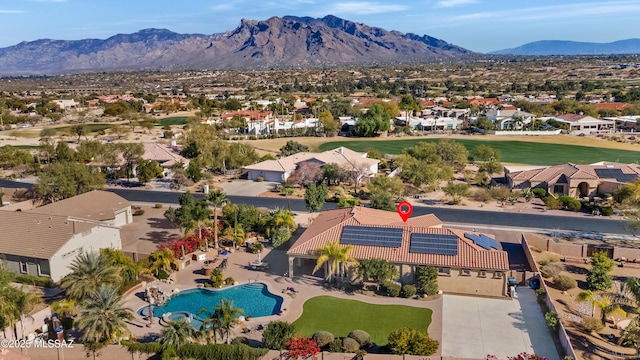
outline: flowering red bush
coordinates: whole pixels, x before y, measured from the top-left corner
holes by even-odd
[[[296,358],[313,356],[321,351],[317,344],[314,340],[307,338],[301,337],[299,338],[291,337],[289,341],[285,343],[285,347],[286,347],[288,351],[287,356],[291,358]]]
[[[178,259],[182,254],[182,248],[184,247],[185,254],[191,253],[197,250],[200,245],[204,243],[204,240],[193,234],[185,238],[173,239],[166,242],[157,246],[160,251],[166,248],[171,250]]]

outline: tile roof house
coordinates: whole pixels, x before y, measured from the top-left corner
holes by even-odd
[[[378,258],[386,260],[398,266],[401,283],[413,283],[415,268],[419,266],[435,266],[439,271],[438,286],[443,292],[493,296],[506,296],[506,273],[509,269],[507,252],[496,248],[487,248],[479,245],[472,239],[476,234],[442,227],[442,222],[434,215],[430,214],[409,218],[405,224],[397,213],[362,207],[352,208],[331,210],[321,212],[287,252],[289,260],[289,278],[304,271],[316,263],[315,249],[324,247],[328,242],[338,240],[341,245],[352,244],[353,248],[349,255],[357,260]],[[449,248],[445,251],[438,246],[439,241],[446,241]],[[419,251],[417,243],[422,237],[427,239]],[[495,241],[491,235],[482,235],[486,238]]]
[[[131,203],[127,200],[114,193],[108,191],[95,190],[69,198],[36,208],[29,212],[46,215],[64,216],[74,218],[100,222],[110,226],[120,227],[133,222],[132,216]]]
[[[600,162],[588,165],[580,165],[569,163],[546,167],[533,168],[511,167],[504,167],[505,178],[511,189],[534,188],[543,188],[549,192],[559,195],[568,195],[576,198],[593,197],[600,193],[611,193],[622,185],[640,177],[640,166],[633,164],[625,164]]]
[[[78,254],[90,251],[97,251],[103,248],[122,249],[119,228],[94,221],[74,219],[67,216],[54,215],[32,212],[3,212],[0,216],[0,226],[3,235],[0,244],[0,253],[6,260],[9,270],[17,273],[48,277],[57,282],[70,272],[69,267]]]
[[[183,163],[185,167],[189,165],[189,159],[182,156],[174,148],[161,143],[144,143],[144,152],[141,157],[145,160],[152,160],[158,162],[159,165],[167,170],[177,163]]]
[[[587,115],[579,114],[564,114],[555,117],[555,120],[565,123],[569,125],[569,132],[575,134],[584,134],[600,132],[605,132],[609,133],[615,131],[615,122],[610,120],[598,119]]]
[[[595,106],[597,110],[612,110],[621,111],[625,109],[626,108],[631,107],[631,104],[626,103],[622,102],[610,102],[604,103],[596,103]]]
[[[297,168],[298,164],[308,161],[318,162],[321,166],[327,164],[334,163],[347,170],[358,168],[365,166],[368,168],[369,175],[375,175],[378,171],[379,160],[367,158],[367,154],[354,151],[344,147],[334,149],[319,153],[302,152],[275,160],[268,160],[255,164],[244,167],[243,170],[247,172],[249,180],[257,180],[259,176],[265,181],[277,182],[286,181],[293,171]]]

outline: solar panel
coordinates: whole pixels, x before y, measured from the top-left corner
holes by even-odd
[[[620,169],[609,169],[611,168],[604,169],[594,169],[598,177],[605,179],[615,179],[619,182],[630,182],[638,178],[638,174],[626,174]]]
[[[340,242],[342,244],[391,247],[401,247],[402,243],[402,228],[389,228],[373,227],[348,225],[343,227]]]
[[[471,240],[477,245],[482,247],[487,250],[488,250],[492,249],[490,248],[499,249],[499,246],[496,240],[490,237],[483,234],[476,235],[476,234],[465,233],[465,237]]]
[[[458,254],[458,238],[456,235],[446,234],[432,234],[412,233],[410,241],[410,247],[409,251],[413,253],[448,255],[454,256]]]

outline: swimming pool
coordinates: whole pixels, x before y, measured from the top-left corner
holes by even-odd
[[[233,301],[234,307],[244,309],[244,316],[258,317],[274,315],[280,313],[283,298],[269,292],[265,284],[255,283],[236,286],[221,290],[213,289],[191,289],[183,291],[171,298],[165,305],[154,307],[153,313],[155,317],[159,317],[168,312],[182,314],[186,312],[193,314],[193,321],[194,327],[199,327],[204,315],[197,316],[198,311],[203,307],[212,314],[223,298]]]

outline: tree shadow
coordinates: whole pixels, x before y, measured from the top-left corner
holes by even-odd
[[[152,228],[159,229],[176,229],[177,227],[172,222],[165,218],[148,218],[147,221],[148,225]]]
[[[146,233],[146,237],[143,237],[139,239],[141,240],[145,240],[150,241],[154,243],[163,243],[177,237],[175,233],[173,233],[166,231],[151,231]]]
[[[582,267],[580,267],[578,266],[565,264],[565,270],[570,273],[577,274],[586,274],[588,270]]]

